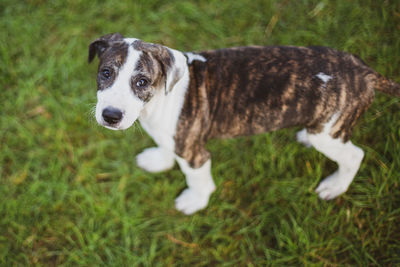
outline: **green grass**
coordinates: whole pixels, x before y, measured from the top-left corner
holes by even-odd
[[[92,1],[0,0],[0,266],[54,265],[75,266],[212,266],[217,264],[229,266],[311,266],[399,266],[400,261],[400,99],[378,93],[373,105],[360,121],[354,132],[352,140],[366,151],[366,156],[355,180],[346,194],[330,202],[321,201],[313,191],[321,179],[335,170],[336,165],[317,152],[294,142],[295,129],[230,140],[213,140],[207,145],[213,157],[213,173],[218,189],[213,195],[207,209],[192,216],[185,216],[174,209],[174,199],[185,186],[184,177],[178,167],[165,173],[149,174],[136,167],[134,156],[154,142],[138,127],[122,132],[109,131],[97,125],[91,112],[96,101],[96,64],[87,65],[87,47],[90,42],[103,34],[115,32],[187,51],[255,44],[262,45],[323,45],[357,54],[372,67],[387,76],[400,82],[400,5],[398,1],[363,0],[235,1]]]

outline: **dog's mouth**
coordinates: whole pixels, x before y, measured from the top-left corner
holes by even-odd
[[[113,123],[108,123],[104,121],[100,122],[99,124],[102,126],[108,129],[116,131],[120,130],[124,130],[128,129],[131,125],[132,124],[128,124],[122,121],[117,123],[111,124]]]
[[[113,130],[121,130],[119,126],[120,124],[121,123],[112,124],[106,123],[108,122],[105,122],[101,123],[102,126],[108,129]]]
[[[125,130],[132,126],[136,119],[134,120],[130,118],[128,117],[130,116],[124,116],[119,120],[111,120],[108,118],[107,120],[102,116],[97,117],[96,115],[96,119],[98,123],[98,124],[108,129],[116,131],[121,130]]]

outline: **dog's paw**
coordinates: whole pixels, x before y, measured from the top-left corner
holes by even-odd
[[[176,209],[182,212],[187,215],[193,214],[194,213],[206,207],[208,203],[209,199],[211,193],[201,193],[192,189],[188,188],[187,188],[177,197],[175,201],[175,205]]]
[[[302,130],[298,132],[297,131],[296,137],[297,141],[301,143],[307,147],[311,147],[312,145],[308,138],[307,134],[306,129],[304,129]]]
[[[141,153],[136,156],[136,162],[139,167],[147,171],[152,172],[159,172],[167,170],[173,167],[174,163],[174,158],[173,154],[168,152],[161,148],[157,147],[152,147],[154,148],[150,148],[146,149]]]
[[[340,178],[338,172],[336,172],[324,179],[319,185],[315,191],[318,193],[320,198],[326,200],[330,200],[337,197],[338,196],[346,191],[347,191],[349,185],[346,181],[346,179]]]

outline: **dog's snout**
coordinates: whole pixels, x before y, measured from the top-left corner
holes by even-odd
[[[115,124],[121,121],[123,114],[120,110],[112,107],[108,107],[104,109],[102,113],[103,120],[110,124]]]

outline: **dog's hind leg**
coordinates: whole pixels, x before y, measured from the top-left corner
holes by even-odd
[[[296,137],[297,141],[307,147],[311,147],[312,145],[308,139],[307,131],[308,130],[304,129],[300,131],[299,130],[296,134]]]
[[[212,178],[211,171],[211,159],[208,159],[201,167],[197,168],[192,168],[185,159],[178,157],[176,159],[181,169],[185,175],[188,188],[186,189],[176,198],[175,203],[176,209],[182,212],[187,215],[193,214],[193,213],[206,207],[208,203],[210,196],[215,190],[215,185]]]
[[[329,133],[329,129],[325,128],[323,132],[316,134],[307,134],[309,140],[313,147],[338,164],[338,170],[323,180],[319,185],[316,190],[320,197],[321,198],[327,200],[332,199],[345,192],[351,183],[359,168],[364,155],[364,153],[362,149],[352,144],[350,140],[344,143],[340,138],[333,138]]]
[[[143,169],[150,172],[159,172],[167,170],[173,167],[174,163],[174,153],[167,150],[167,149],[160,147],[153,147],[146,149],[141,153],[136,156],[136,161],[138,166]]]

